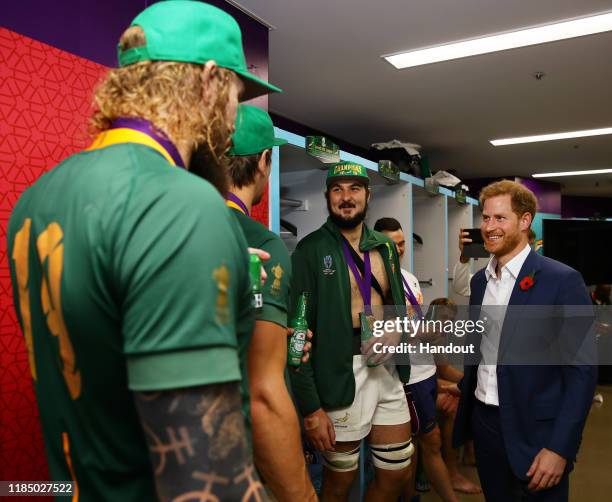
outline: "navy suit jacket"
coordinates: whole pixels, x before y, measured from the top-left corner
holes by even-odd
[[[570,470],[578,451],[585,422],[591,405],[597,378],[597,369],[591,358],[587,364],[539,365],[497,365],[500,422],[509,462],[515,475],[521,479],[527,479],[526,474],[536,454],[544,447],[567,459]],[[575,270],[561,263],[531,251],[523,264],[510,297],[509,306],[527,305],[548,306],[563,305],[583,305],[590,310],[591,301],[581,275]],[[459,446],[472,437],[471,426],[471,415],[476,399],[474,393],[477,385],[480,339],[472,339],[478,354],[470,361],[466,361],[463,380],[460,384],[461,396],[454,428],[454,445]],[[525,320],[521,326],[521,308],[508,308],[501,333],[500,355],[505,341],[518,337],[530,329]],[[472,318],[478,318],[487,284],[484,268],[472,277],[470,302]],[[529,336],[534,345],[543,345],[541,338],[550,335],[551,330],[531,331]],[[519,285],[522,279],[533,274],[535,284],[524,291]],[[587,327],[593,322],[589,318]]]

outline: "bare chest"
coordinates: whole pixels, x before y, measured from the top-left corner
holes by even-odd
[[[385,297],[389,294],[389,281],[386,272],[382,256],[377,250],[372,250],[370,253],[371,268],[373,277],[378,281]],[[353,326],[358,326],[358,313],[364,311],[364,303],[358,283],[349,267],[349,273],[351,292],[351,309],[353,320]],[[380,305],[384,304],[383,297],[373,288],[371,288],[371,305]],[[363,253],[359,252],[360,255],[363,259]]]

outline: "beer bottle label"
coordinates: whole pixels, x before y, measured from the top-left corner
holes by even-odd
[[[291,366],[300,366],[303,353],[304,346],[306,342],[306,331],[296,327],[293,333],[289,340],[288,355],[288,364]]]
[[[263,297],[262,293],[253,293],[253,299],[252,303],[254,308],[259,309],[263,307]]]
[[[306,333],[302,331],[295,331],[292,340],[292,350],[297,353],[302,353],[306,340]]]
[[[288,365],[296,369],[301,365],[304,347],[307,341],[307,329],[306,312],[308,297],[308,292],[302,292],[298,300],[295,317],[290,321],[289,326],[294,329],[293,333],[288,341],[288,354],[287,361]]]

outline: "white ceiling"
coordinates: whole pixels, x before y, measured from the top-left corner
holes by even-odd
[[[513,175],[529,176],[535,172],[612,168],[612,136],[501,147],[490,146],[489,139],[612,126],[612,32],[397,71],[381,55],[557,21],[612,10],[612,0],[330,0],[238,0],[241,5],[276,28],[270,32],[270,81],[286,91],[270,98],[270,111],[360,146],[395,138],[421,144],[433,169],[456,169],[461,178]],[[582,178],[562,178],[564,193],[612,195],[612,174]],[[539,70],[547,75],[540,82],[531,75]]]

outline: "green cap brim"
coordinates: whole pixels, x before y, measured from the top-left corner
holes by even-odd
[[[340,182],[355,181],[360,183],[365,186],[369,186],[370,181],[368,177],[360,176],[335,176],[326,178],[326,186],[328,187],[332,184],[336,182]]]
[[[287,144],[288,142],[287,140],[279,138],[274,138],[273,146],[281,146]]]
[[[281,89],[261,79],[245,70],[232,68],[228,68],[235,72],[241,79],[245,87],[244,92],[241,98],[241,101],[247,101],[256,97],[274,92],[283,92]]]
[[[264,147],[259,147],[256,151],[246,150],[236,150],[233,145],[229,152],[229,156],[243,156],[254,155],[259,154],[266,150],[277,146],[281,146],[287,144],[288,142],[287,140],[279,138],[274,138],[273,143],[269,144]]]

